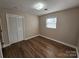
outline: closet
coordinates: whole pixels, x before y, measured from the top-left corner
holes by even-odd
[[[23,40],[23,21],[24,17],[22,16],[11,14],[6,14],[7,24],[8,34],[9,40],[9,44],[12,44]]]

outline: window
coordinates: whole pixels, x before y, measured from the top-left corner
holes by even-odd
[[[46,27],[48,28],[52,28],[56,29],[57,18],[56,17],[54,18],[48,18],[46,21]]]

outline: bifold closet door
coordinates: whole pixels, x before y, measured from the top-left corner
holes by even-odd
[[[17,26],[18,34],[18,41],[24,40],[23,39],[23,17],[22,16],[18,16],[17,22]]]
[[[23,31],[22,20],[22,16],[15,15],[11,14],[7,14],[6,18],[7,16],[7,22],[8,32],[9,40],[9,44],[12,44],[17,42],[23,40]]]

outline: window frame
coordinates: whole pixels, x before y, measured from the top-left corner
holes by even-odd
[[[57,22],[57,17],[51,17],[51,18],[47,18],[46,21],[46,28],[55,29],[57,28]],[[54,22],[53,21],[52,26],[48,26],[48,22],[47,24],[48,19],[52,19],[55,18],[56,18],[56,21],[55,19],[56,22]],[[55,23],[55,24],[54,25],[54,23]],[[55,26],[55,27],[54,28],[54,26]]]

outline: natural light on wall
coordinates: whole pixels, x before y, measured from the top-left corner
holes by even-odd
[[[46,26],[47,28],[51,28],[56,29],[57,18],[55,16],[54,18],[50,18],[46,19]]]

